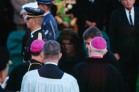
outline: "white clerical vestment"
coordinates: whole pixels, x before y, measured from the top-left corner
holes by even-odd
[[[64,73],[61,79],[53,79],[41,77],[38,73],[38,70],[34,70],[27,72],[23,78],[21,88],[21,92],[79,92],[79,89],[76,79],[70,75],[66,73]]]

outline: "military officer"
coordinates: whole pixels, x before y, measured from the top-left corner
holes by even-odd
[[[45,35],[45,38],[48,40],[55,40],[56,38],[56,34],[58,30],[57,24],[55,19],[53,15],[51,14],[50,10],[52,2],[52,0],[37,0],[38,5],[41,10],[42,8],[45,12],[44,15],[44,19],[42,25],[42,30]]]
[[[30,49],[29,49],[31,44],[34,40],[38,38],[39,31],[41,35],[44,35],[40,32],[43,32],[41,30],[41,26],[43,19],[44,10],[35,8],[27,7],[23,8],[26,10],[27,14],[24,19],[26,23],[28,30],[29,28],[31,32],[29,36],[25,38],[27,40],[22,40],[25,42],[23,42],[25,45],[23,48],[24,61],[28,61],[31,57]]]

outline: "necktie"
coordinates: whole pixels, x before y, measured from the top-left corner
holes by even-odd
[[[129,12],[129,17],[130,25],[133,26],[133,20],[132,22],[131,12]]]

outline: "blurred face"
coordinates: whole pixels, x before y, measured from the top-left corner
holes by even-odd
[[[26,23],[25,16],[26,18],[27,14],[26,12],[22,14],[22,16],[24,20],[25,24]]]
[[[30,17],[26,18],[25,20],[27,27],[27,28],[32,29],[32,28],[34,24],[34,18]]]
[[[93,38],[88,38],[87,40],[84,40],[86,47],[88,50],[88,55],[91,51],[90,43],[92,39]]]
[[[0,72],[0,79],[1,81],[0,82],[3,83],[8,74],[8,70],[9,66],[8,68],[9,65],[7,65],[7,66],[4,70]]]
[[[43,9],[43,7],[40,3],[38,6],[39,9]]]
[[[74,51],[74,45],[68,40],[62,40],[62,49],[67,55],[71,55],[75,54]]]
[[[133,6],[135,2],[135,0],[121,0],[121,2],[123,5],[127,10],[131,10],[131,9]]]

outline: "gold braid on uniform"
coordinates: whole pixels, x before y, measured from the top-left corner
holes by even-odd
[[[43,65],[39,63],[31,63],[29,60],[29,65],[28,70],[28,72],[33,64],[36,64]]]

